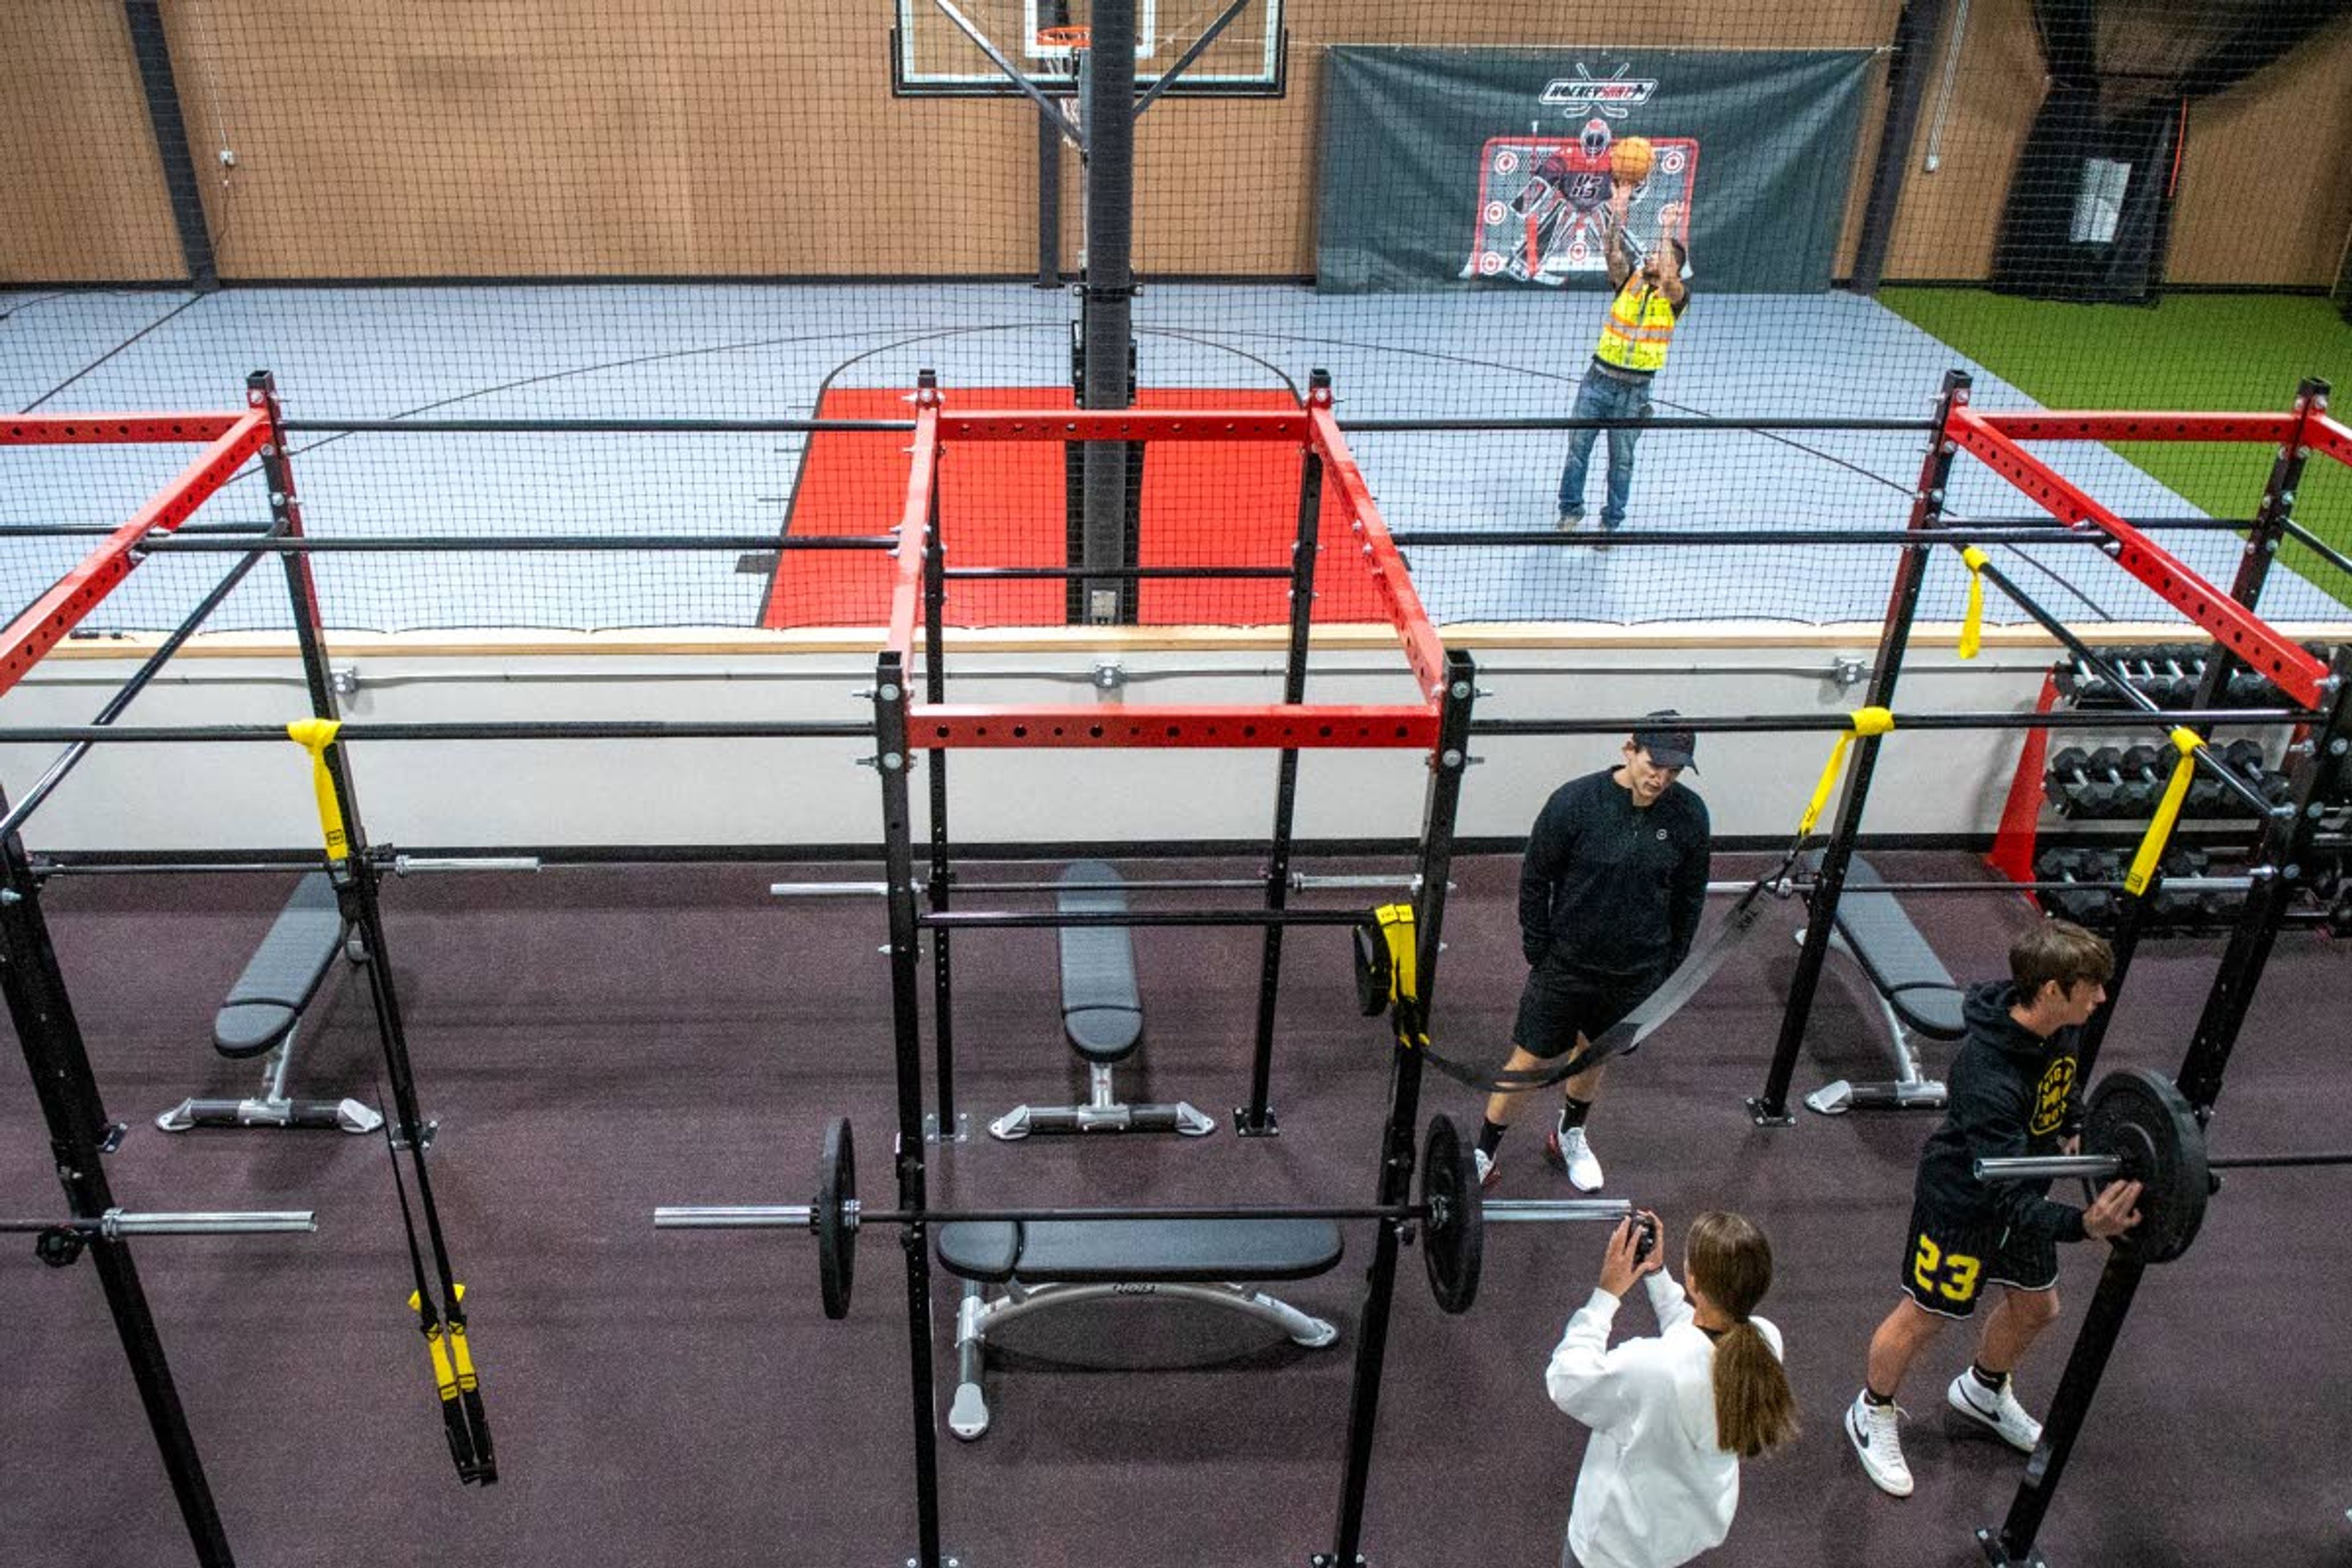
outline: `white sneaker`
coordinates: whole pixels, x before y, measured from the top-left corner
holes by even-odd
[[[1582,528],[1586,515],[1583,510],[1580,508],[1562,508],[1558,513],[1555,523],[1556,531],[1562,533],[1571,533]]]
[[[1498,1165],[1496,1158],[1485,1150],[1473,1147],[1477,1181],[1482,1191],[1493,1188],[1499,1177]]]
[[[1872,1482],[1892,1497],[1907,1497],[1913,1490],[1913,1479],[1900,1447],[1898,1426],[1903,1413],[1896,1405],[1871,1404],[1865,1394],[1859,1394],[1845,1414],[1844,1427]]]
[[[1569,1129],[1565,1133],[1555,1128],[1547,1139],[1547,1153],[1552,1162],[1563,1167],[1572,1185],[1581,1192],[1591,1193],[1600,1191],[1604,1182],[1602,1167],[1591,1150],[1584,1128]]]
[[[1963,1371],[1948,1388],[1948,1401],[1953,1409],[1988,1427],[2011,1447],[2031,1455],[2038,1446],[2042,1426],[2025,1412],[2012,1392],[2011,1380],[2005,1376],[1998,1391],[1986,1389],[1969,1371]]]

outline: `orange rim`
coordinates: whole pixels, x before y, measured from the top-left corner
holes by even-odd
[[[1038,29],[1034,37],[1035,47],[1040,50],[1078,51],[1089,48],[1091,27],[1083,26],[1050,26]]]

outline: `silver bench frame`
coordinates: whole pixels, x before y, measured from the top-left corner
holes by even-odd
[[[957,1318],[958,1384],[948,1417],[950,1430],[961,1441],[975,1441],[988,1431],[992,1417],[982,1382],[987,1337],[993,1328],[1064,1305],[1113,1298],[1175,1299],[1233,1310],[1276,1327],[1297,1344],[1311,1349],[1327,1347],[1338,1340],[1338,1328],[1250,1285],[1236,1283],[1127,1281],[1050,1283],[1024,1286],[1016,1279],[1008,1281],[1003,1294],[991,1299],[981,1281],[967,1279]]]

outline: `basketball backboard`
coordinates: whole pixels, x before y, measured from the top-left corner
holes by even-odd
[[[1090,26],[1093,0],[895,0],[892,86],[898,95],[977,96],[1015,95],[1021,91],[958,21],[960,16],[1042,92],[1063,95],[1075,91],[1075,58],[1067,30]],[[1281,0],[1244,0],[1237,13],[1182,69],[1166,90],[1171,95],[1279,96],[1285,90]],[[1232,5],[1234,0],[1131,0],[1137,30],[1135,76],[1139,89],[1148,89],[1178,66]]]

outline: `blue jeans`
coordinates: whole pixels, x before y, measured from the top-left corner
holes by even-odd
[[[1589,368],[1581,382],[1571,416],[1580,418],[1648,418],[1653,412],[1646,386]],[[1608,468],[1606,499],[1601,515],[1603,529],[1613,531],[1622,525],[1628,505],[1638,430],[1630,427],[1608,430]],[[1560,510],[1582,513],[1587,473],[1598,430],[1588,428],[1571,431],[1568,457],[1559,489]]]

